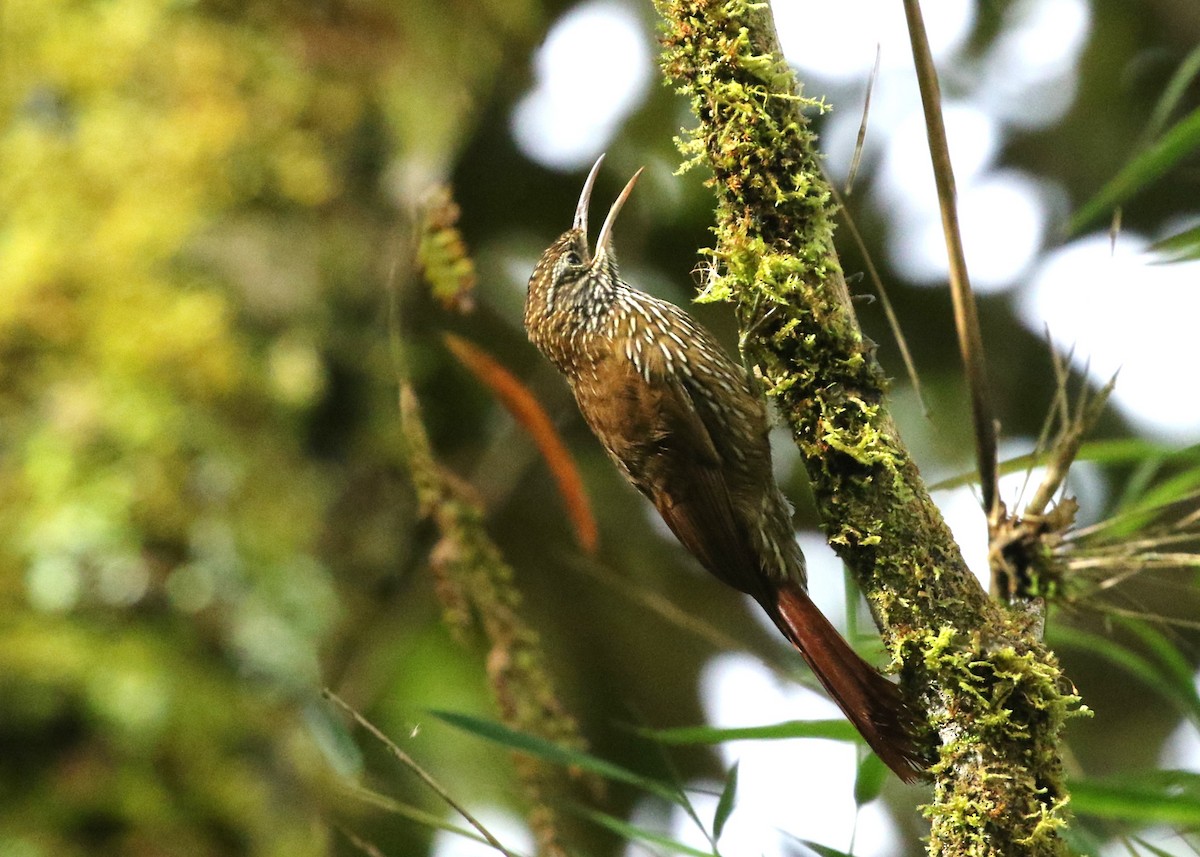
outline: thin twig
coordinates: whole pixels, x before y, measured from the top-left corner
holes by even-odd
[[[925,117],[925,121],[948,254],[950,286],[959,343],[971,397],[977,456],[985,512],[992,521],[998,509],[997,433],[988,390],[981,333],[974,296],[971,289],[957,216],[953,173],[940,102],[940,93],[936,69],[933,62],[918,0],[903,0]]]
[[[413,759],[373,724],[328,688],[323,688],[322,693],[323,697],[337,705],[358,724],[379,741],[394,757],[415,774],[448,805],[457,812],[484,837],[487,843],[506,857],[517,857],[501,843],[463,806],[456,800],[427,772]]]
[[[660,594],[627,578],[619,576],[607,565],[594,558],[573,554],[562,558],[566,565],[583,573],[603,584],[633,603],[637,604],[677,627],[685,630],[711,645],[714,649],[727,651],[748,650],[746,643],[733,637],[710,623],[679,607],[676,603]]]
[[[1026,515],[1038,515],[1042,514],[1055,493],[1065,482],[1070,466],[1077,456],[1084,438],[1100,414],[1115,384],[1116,375],[1089,400],[1086,390],[1079,397],[1076,413],[1062,428],[1050,458],[1046,465],[1046,472],[1041,484],[1025,510]]]
[[[829,180],[828,184],[843,220],[864,260],[868,275],[874,286],[886,318],[901,354],[910,382],[926,419],[931,415],[923,397],[919,376],[905,337],[883,282],[852,216],[833,182]]]
[[[846,182],[845,191],[846,196],[851,195],[854,182],[859,168],[866,135],[872,93],[877,80],[881,61],[881,45],[877,42],[874,64],[868,82],[865,94],[862,116],[855,147]],[[831,188],[835,187],[834,182],[829,182]]]
[[[487,845],[487,840],[472,830],[455,825],[432,813],[408,805],[387,796],[355,784],[345,784],[345,793],[357,800],[434,830],[443,831]]]
[[[666,622],[695,636],[719,651],[745,651],[757,657],[776,673],[799,684],[816,684],[810,681],[811,673],[796,669],[786,660],[773,651],[769,653],[758,651],[744,640],[733,637],[711,623],[681,608],[674,602],[657,592],[615,572],[611,567],[592,557],[573,554],[562,558],[566,566],[589,576],[607,587],[623,598],[653,613]]]
[[[1022,505],[1036,466],[1043,460],[1049,441],[1050,434],[1054,427],[1056,414],[1061,412],[1058,406],[1059,400],[1065,400],[1067,395],[1067,379],[1060,370],[1059,353],[1054,349],[1048,326],[1045,333],[1050,354],[1052,367],[1055,369],[1056,385],[1054,400],[1047,412],[1030,458],[1029,466],[1025,470],[1024,478],[1015,504],[1018,508]]]

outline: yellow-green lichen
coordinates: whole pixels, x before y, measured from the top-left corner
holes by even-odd
[[[904,684],[921,697],[927,708],[931,742],[940,737],[934,801],[926,810],[932,822],[932,854],[1058,854],[1067,798],[1056,745],[1064,720],[1079,709],[1077,697],[1066,690],[1055,659],[985,595],[968,568],[897,435],[886,407],[887,382],[852,314],[833,245],[833,210],[804,108],[824,105],[801,97],[791,70],[777,54],[768,9],[742,0],[658,0],[665,21],[663,68],[690,101],[699,122],[680,146],[688,165],[707,165],[717,200],[716,241],[708,256],[704,299],[730,300],[736,307],[745,354],[786,420],[803,455],[826,536],[855,575],[881,627]]]

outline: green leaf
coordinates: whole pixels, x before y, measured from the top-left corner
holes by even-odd
[[[1111,181],[1077,211],[1068,227],[1069,234],[1075,234],[1164,175],[1180,161],[1200,148],[1200,109],[1198,107],[1165,132],[1160,139],[1128,162]]]
[[[1077,817],[1069,826],[1059,831],[1062,839],[1069,849],[1069,853],[1078,857],[1099,857],[1104,845],[1102,838],[1090,829],[1083,819]]]
[[[1148,509],[1168,504],[1184,498],[1193,493],[1200,485],[1200,466],[1194,465],[1170,478],[1159,482],[1145,492],[1139,499],[1138,505],[1142,508]],[[1192,447],[1186,452],[1193,452],[1198,448]],[[1175,456],[1176,460],[1186,460],[1179,456]]]
[[[1159,240],[1152,244],[1149,249],[1164,256],[1163,262],[1176,262],[1200,259],[1200,224],[1183,231]]]
[[[1194,687],[1189,679],[1187,689],[1183,688],[1173,670],[1167,670],[1118,642],[1102,635],[1066,626],[1060,625],[1049,631],[1054,647],[1068,646],[1092,653],[1123,669],[1176,705],[1184,715],[1195,719],[1200,717],[1200,707]]]
[[[501,745],[565,767],[575,767],[615,781],[631,785],[678,805],[681,799],[679,792],[670,786],[579,750],[563,747],[541,738],[512,730],[501,724],[453,712],[431,711],[430,715],[449,725]]]
[[[675,789],[678,796],[678,804],[699,830],[705,831],[705,827],[696,810],[684,786],[683,779],[668,751],[666,745],[655,743],[654,748],[659,755],[669,778],[669,782]],[[714,845],[715,853],[715,842],[709,837],[710,843]]]
[[[1131,841],[1135,842],[1139,847],[1145,850],[1155,857],[1175,857],[1172,853],[1157,847],[1146,841],[1138,837],[1131,837]]]
[[[780,831],[789,839],[800,844],[819,855],[819,857],[853,857],[850,854],[831,847],[797,837],[785,831]]]
[[[445,831],[487,845],[488,841],[474,830],[450,823],[442,816],[434,814],[357,785],[347,786],[347,793],[366,803],[431,829]]]
[[[1184,59],[1166,86],[1154,109],[1145,131],[1146,142],[1157,137],[1166,124],[1169,116],[1182,101],[1192,83],[1200,74],[1200,46],[1196,46]]]
[[[1142,823],[1159,823],[1184,826],[1200,826],[1200,775],[1183,771],[1154,771],[1141,774],[1111,778],[1103,781],[1080,780],[1071,782],[1072,807],[1077,814]]]
[[[734,808],[738,781],[738,765],[736,761],[729,770],[714,814],[712,839],[715,844],[720,838],[726,823]]]
[[[876,754],[870,753],[863,757],[857,768],[854,790],[854,798],[857,805],[862,806],[874,801],[880,794],[888,775],[888,770]]]
[[[1102,464],[1124,464],[1137,463],[1148,457],[1159,456],[1170,458],[1180,457],[1185,460],[1197,458],[1200,451],[1200,446],[1194,446],[1181,449],[1142,438],[1122,438],[1090,441],[1082,443],[1077,458]]]
[[[666,848],[675,853],[687,855],[691,857],[713,857],[710,852],[700,850],[675,841],[665,835],[650,831],[608,814],[580,806],[573,806],[572,811],[604,827],[629,841],[641,841],[654,844]]]
[[[1135,471],[1114,507],[1114,515],[1105,523],[1102,538],[1107,543],[1136,534],[1145,534],[1146,529],[1162,519],[1164,512],[1171,504],[1190,501],[1200,493],[1200,447],[1189,447],[1167,453],[1151,453],[1139,462],[1134,459]],[[1159,473],[1167,470],[1175,474],[1165,479],[1159,477]]]
[[[861,737],[850,723],[844,720],[812,720],[808,721],[789,721],[763,726],[732,728],[719,728],[704,726],[660,730],[634,729],[637,734],[662,743],[676,745],[712,745],[734,740],[770,740],[800,738],[817,738],[844,741],[862,741]]]
[[[1114,514],[1119,515],[1121,510],[1133,508],[1139,500],[1154,483],[1164,465],[1165,457],[1159,454],[1152,454],[1140,460],[1133,463],[1128,477],[1111,507]]]
[[[1200,445],[1176,448],[1142,439],[1131,438],[1088,442],[1081,446],[1077,459],[1105,465],[1132,465],[1134,470],[1101,531],[1088,536],[1090,540],[1108,544],[1142,532],[1161,516],[1164,507],[1197,494],[1200,489]],[[972,473],[954,477],[932,486],[934,490],[977,482],[977,476]],[[1001,465],[1001,473],[1009,473],[1018,468],[1010,466],[1015,463],[1023,467],[1031,463],[1031,456],[1022,456]],[[1170,470],[1174,475],[1166,479],[1158,478],[1159,472]]]
[[[1200,696],[1197,692],[1191,663],[1181,653],[1178,643],[1170,640],[1160,631],[1143,620],[1129,618],[1119,620],[1121,625],[1134,634],[1153,652],[1162,668],[1161,674],[1165,682],[1173,681],[1176,699],[1189,710],[1193,721],[1200,725]]]
[[[1080,447],[1076,460],[1112,465],[1138,463],[1152,456],[1162,456],[1170,458],[1181,456],[1191,458],[1200,447],[1191,447],[1181,450],[1141,438],[1122,438],[1086,442]],[[1039,465],[1038,458],[1030,452],[1005,460],[999,464],[999,475],[1008,475]],[[978,483],[978,470],[972,470],[949,477],[931,485],[929,490],[943,490]]]

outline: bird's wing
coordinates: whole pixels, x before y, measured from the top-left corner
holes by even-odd
[[[728,585],[761,599],[767,595],[757,553],[733,502],[728,479],[733,427],[725,425],[720,409],[714,409],[702,390],[691,390],[688,374],[678,371],[683,359],[674,354],[674,367],[667,361],[664,349],[649,346],[636,354],[638,359],[598,361],[592,369],[573,378],[573,389],[585,419],[619,468],[640,491],[651,500],[670,529],[706,569]]]
[[[726,465],[710,432],[728,430],[708,419],[685,383],[675,380],[655,387],[662,400],[660,404],[661,424],[655,483],[656,488],[649,495],[666,523],[684,546],[716,577],[739,590],[757,597],[763,588],[764,581],[753,543],[735,511],[726,478]]]

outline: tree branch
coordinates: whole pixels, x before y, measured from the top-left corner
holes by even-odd
[[[717,199],[717,244],[704,297],[735,302],[746,352],[789,425],[805,461],[827,538],[850,568],[866,596],[907,689],[924,702],[932,732],[941,738],[933,803],[925,809],[932,822],[931,855],[1059,855],[1066,797],[1057,745],[1065,718],[1080,707],[1054,658],[1019,619],[988,598],[969,569],[899,437],[885,400],[886,380],[860,330],[832,242],[832,204],[818,167],[815,139],[802,107],[822,104],[802,98],[793,74],[781,57],[769,8],[741,0],[658,0],[664,20],[664,69],[691,101],[700,124],[681,147],[691,160],[712,168]]]

